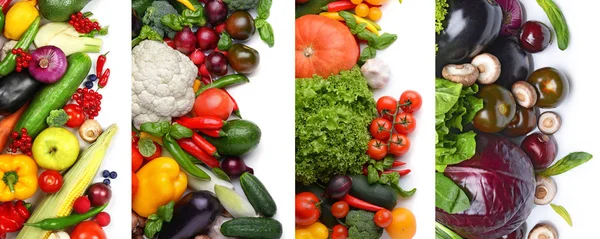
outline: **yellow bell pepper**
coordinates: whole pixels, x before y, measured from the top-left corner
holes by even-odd
[[[196,79],[194,82],[193,87],[194,92],[197,92],[201,86],[202,84],[200,80]]]
[[[329,235],[329,231],[327,227],[323,224],[319,222],[315,222],[309,226],[296,226],[295,234],[295,238],[298,239],[327,239]]]
[[[365,19],[354,14],[352,14],[356,20],[358,24],[362,24],[362,23],[366,24],[366,29],[367,29],[379,36],[379,32],[376,25],[372,22]],[[319,15],[327,17],[336,20],[340,21],[344,21],[344,17],[340,16],[338,12],[323,12],[319,14]]]
[[[23,34],[28,28],[35,19],[39,16],[39,12],[35,6],[36,1],[22,1],[14,4],[9,10],[6,15],[4,34],[5,37],[11,40],[19,40]]]
[[[5,202],[15,200],[24,200],[33,196],[37,190],[38,184],[37,176],[38,174],[38,167],[33,159],[25,155],[20,154],[16,155],[6,154],[2,154],[0,157],[0,202]]]
[[[146,132],[141,132],[139,137],[141,138],[139,139],[146,138],[147,138],[151,140],[156,143],[160,144],[161,145],[163,144],[162,137],[154,136]]]
[[[133,210],[139,215],[143,217],[147,217],[155,213],[160,206],[167,204],[171,201],[177,202],[181,198],[187,187],[187,177],[174,159],[166,157],[159,157],[149,162],[136,173],[139,182],[136,196],[133,200],[132,205]]]

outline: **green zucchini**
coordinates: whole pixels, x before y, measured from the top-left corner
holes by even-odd
[[[14,129],[15,132],[19,132],[23,128],[27,129],[27,133],[30,137],[34,138],[43,130],[48,127],[46,120],[52,110],[59,109],[65,105],[76,91],[88,74],[92,66],[92,62],[89,56],[84,53],[74,53],[68,57],[67,61],[68,67],[63,77],[57,82],[46,86],[41,90],[37,94],[19,120]]]
[[[295,17],[297,18],[301,17],[305,15],[314,14],[318,14],[324,11],[321,9],[326,6],[328,4],[337,0],[311,0],[307,2],[296,6],[295,11]]]
[[[375,205],[383,207],[390,210],[394,209],[397,204],[398,197],[396,192],[391,186],[379,184],[380,183],[369,184],[366,176],[362,175],[351,175],[352,181],[352,186],[349,194],[357,198]]]
[[[248,239],[277,239],[281,238],[282,234],[282,225],[279,221],[269,218],[257,218],[243,217],[241,218],[235,218],[222,224],[220,230],[223,235],[229,237],[236,237]]]
[[[240,184],[247,198],[256,211],[266,217],[272,217],[277,212],[277,207],[275,202],[263,184],[259,180],[256,176],[248,172],[245,173],[240,176]]]

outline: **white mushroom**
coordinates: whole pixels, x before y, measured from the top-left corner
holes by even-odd
[[[493,55],[488,53],[485,53],[478,55],[472,60],[471,64],[477,68],[479,72],[479,75],[477,81],[481,84],[492,84],[499,78],[501,71],[501,65],[499,59]]]
[[[558,239],[558,233],[555,227],[547,223],[539,223],[529,232],[528,239]]]
[[[54,231],[56,232],[52,232],[48,237],[48,239],[70,239],[70,235],[67,233],[63,231]]]
[[[560,129],[561,125],[561,118],[557,113],[550,111],[548,111],[543,113],[539,116],[538,123],[538,127],[541,132],[548,135],[551,135],[555,133]]]
[[[513,84],[512,88],[512,92],[516,99],[517,103],[521,106],[525,108],[529,108],[533,107],[536,103],[538,98],[537,92],[533,86],[529,83],[524,81],[518,81]]]
[[[79,134],[81,138],[85,141],[89,143],[93,142],[102,134],[103,130],[101,126],[96,120],[88,119],[80,126],[79,130]]]
[[[459,83],[467,87],[473,85],[476,81],[479,76],[479,72],[476,67],[470,64],[454,65],[456,64],[449,64],[444,67],[442,71],[442,76],[446,79],[454,82]]]
[[[391,70],[389,66],[384,61],[377,59],[368,59],[365,63],[361,68],[361,72],[367,81],[368,85],[372,88],[377,89],[385,87],[389,81],[391,76]]]
[[[544,177],[538,176],[536,178],[536,188],[534,198],[534,203],[537,205],[547,205],[551,203],[555,197],[557,192],[557,186],[555,182],[552,178],[548,177]]]

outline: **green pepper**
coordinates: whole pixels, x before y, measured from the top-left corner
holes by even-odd
[[[3,32],[4,27],[5,23],[5,15],[3,10],[4,8],[0,6],[0,32]]]
[[[210,180],[210,176],[202,170],[196,166],[195,166],[190,157],[178,144],[175,140],[171,135],[168,134],[163,137],[163,142],[164,146],[177,162],[180,166],[182,168],[191,175],[200,179]]]
[[[218,88],[220,89],[233,85],[249,82],[249,80],[246,75],[240,74],[231,74],[233,75],[229,75],[222,77],[215,81],[207,85],[203,85],[196,93],[196,98],[201,93],[206,90],[210,88]]]
[[[40,17],[37,17],[34,21],[25,32],[21,38],[14,47],[13,49],[21,48],[25,50],[29,49],[38,31],[40,24]],[[10,50],[7,55],[1,63],[0,61],[0,77],[5,76],[11,73],[15,70],[16,66],[16,60],[17,56],[13,54]],[[4,25],[4,17],[2,17],[1,24]]]
[[[56,218],[51,218],[45,219],[35,223],[26,223],[23,225],[39,228],[44,230],[53,231],[62,230],[76,225],[83,221],[93,217],[104,210],[107,207],[108,203],[107,203],[102,206],[96,207],[83,214],[72,214],[68,216]]]

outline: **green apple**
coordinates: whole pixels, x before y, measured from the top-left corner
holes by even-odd
[[[60,171],[64,170],[72,166],[77,159],[80,151],[79,141],[76,136],[67,129],[56,127],[50,127],[41,132],[35,139],[32,146],[32,151],[34,159],[38,165],[42,168]]]

